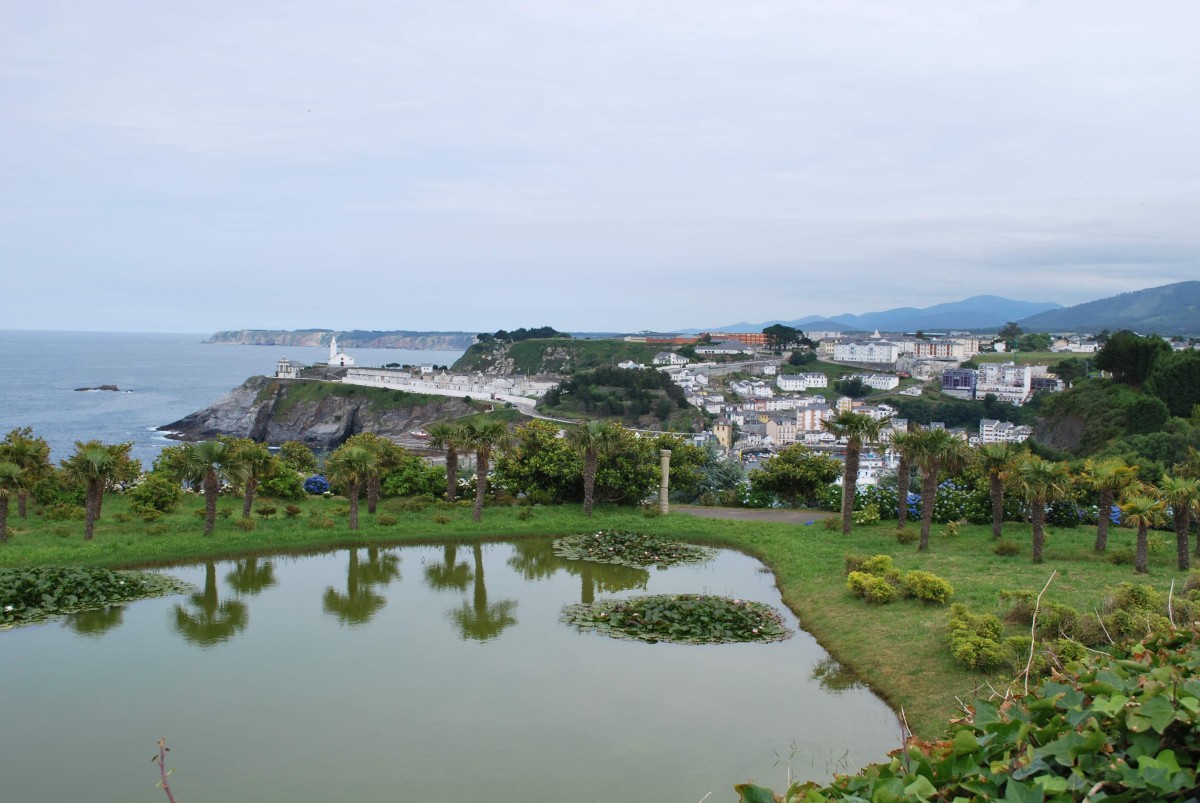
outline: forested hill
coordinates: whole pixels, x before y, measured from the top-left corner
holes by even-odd
[[[1112,331],[1127,329],[1144,334],[1177,335],[1200,335],[1200,281],[1187,281],[1123,294],[1056,310],[1039,313],[1019,321],[1019,325],[1027,331],[1044,332],[1073,331],[1095,333],[1106,329]]]
[[[483,340],[471,346],[451,369],[457,371],[480,371],[495,375],[562,373],[614,365],[627,359],[648,365],[656,353],[663,351],[665,347],[617,340],[580,340],[561,338],[537,338],[513,342],[494,340]]]
[[[376,331],[372,330],[352,330],[344,331],[324,329],[284,330],[261,330],[252,329],[215,332],[205,343],[288,346],[327,347],[332,337],[336,336],[340,347],[351,348],[379,348],[453,350],[467,349],[475,340],[474,333],[458,332],[427,332],[403,330]]]

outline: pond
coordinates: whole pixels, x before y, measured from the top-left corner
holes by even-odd
[[[25,802],[77,800],[104,803],[165,802],[151,758],[159,737],[167,737],[172,787],[181,803],[333,801],[668,801],[735,801],[732,784],[749,779],[782,789],[790,769],[797,777],[821,779],[882,759],[900,740],[897,718],[883,702],[837,666],[784,608],[771,576],[754,558],[723,550],[711,563],[648,570],[559,559],[547,539],[515,542],[345,550],[313,555],[260,557],[170,568],[169,572],[196,585],[196,594],[149,600],[0,634],[0,690],[4,727],[0,743],[0,799]],[[559,620],[563,606],[600,597],[682,592],[726,595],[772,604],[798,634],[779,643],[688,646],[622,641],[573,629]]]

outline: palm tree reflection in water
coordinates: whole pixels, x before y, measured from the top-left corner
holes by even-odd
[[[359,549],[348,549],[349,559],[345,595],[330,587],[326,589],[323,602],[325,612],[334,616],[342,623],[353,627],[367,623],[376,613],[386,605],[386,599],[373,591],[373,586],[385,586],[394,580],[400,579],[399,563],[400,557],[389,552],[382,552],[376,547],[367,550],[367,560],[362,564],[359,559]]]
[[[203,592],[189,596],[192,612],[181,605],[175,605],[175,628],[188,642],[207,647],[225,642],[247,627],[248,613],[245,604],[236,600],[219,601],[215,561],[205,561],[206,577]]]

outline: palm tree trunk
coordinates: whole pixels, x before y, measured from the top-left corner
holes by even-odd
[[[1032,545],[1032,563],[1039,564],[1044,561],[1044,543],[1045,539],[1044,526],[1046,514],[1046,503],[1041,501],[1034,501],[1031,505]]]
[[[859,464],[859,450],[848,445],[843,477],[842,518],[842,531],[843,535],[850,535],[852,528],[852,518]]]
[[[1003,480],[998,476],[992,476],[990,479],[990,492],[992,507],[992,536],[997,539],[1002,537],[1002,528],[1004,513],[1004,489]]]
[[[367,486],[367,491],[368,513],[372,515],[376,513],[378,501],[380,496],[380,478],[377,476],[372,476],[368,479]]]
[[[7,532],[7,522],[9,507],[8,496],[0,496],[0,543],[4,543],[8,541]]]
[[[475,522],[481,521],[481,517],[487,483],[487,474],[489,466],[490,454],[484,451],[477,452],[476,466],[477,484],[474,506],[472,517]]]
[[[203,484],[205,503],[205,519],[204,536],[210,536],[214,530],[216,514],[218,490],[218,480],[215,471],[210,470],[205,473]]]
[[[902,529],[906,527],[908,511],[908,493],[911,469],[907,458],[901,455],[897,469],[897,508],[898,528]]]
[[[1106,551],[1108,532],[1112,512],[1113,494],[1112,490],[1101,490],[1098,509],[1097,533],[1094,548],[1098,553]]]
[[[1138,573],[1148,573],[1148,525],[1144,523],[1138,525],[1135,565],[1135,571]]]
[[[592,514],[594,496],[594,487],[598,464],[598,457],[595,451],[589,450],[585,453],[584,460],[584,470],[583,474],[584,488],[584,512],[589,518]]]
[[[17,494],[18,506],[18,516],[23,519],[27,519],[27,500],[28,492],[24,489],[19,489]]]
[[[447,501],[452,503],[456,500],[457,484],[458,456],[457,450],[448,447],[446,457],[447,483],[447,490],[446,497]]]
[[[1190,517],[1190,510],[1185,505],[1177,505],[1174,514],[1174,525],[1177,542],[1177,552],[1178,570],[1187,571],[1190,567],[1189,541]]]
[[[96,501],[98,486],[96,480],[89,480],[87,486],[85,501],[85,533],[84,538],[87,542],[93,539],[98,506]]]
[[[257,477],[252,477],[247,480],[243,503],[242,518],[246,519],[250,518],[257,485]]]
[[[350,503],[349,516],[349,530],[358,530],[359,492],[358,481],[349,481],[347,484],[347,494]]]
[[[938,470],[936,466],[922,471],[921,527],[920,534],[919,551],[927,551],[929,547],[929,540],[936,498]]]

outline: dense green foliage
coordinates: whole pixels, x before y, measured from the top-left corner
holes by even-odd
[[[711,549],[640,532],[616,530],[602,530],[592,533],[566,536],[556,539],[553,545],[554,553],[560,557],[641,568],[648,566],[666,566],[682,564],[701,564],[712,560],[716,553]]]
[[[501,329],[492,334],[482,333],[478,335],[479,342],[486,342],[493,340],[508,342],[519,342],[532,339],[561,338],[570,338],[571,335],[559,331],[550,326],[528,328],[521,327],[511,331]]]
[[[1164,353],[1158,356],[1147,375],[1144,388],[1147,392],[1161,400],[1167,407],[1171,415],[1179,417],[1189,417],[1200,402],[1200,352],[1193,350]]]
[[[1097,354],[1095,361],[1096,367],[1110,373],[1114,381],[1124,384],[1140,385],[1145,381],[1157,359],[1171,351],[1170,346],[1159,337],[1142,337],[1126,329],[1113,334]]]
[[[654,643],[664,641],[673,643],[700,644],[740,642],[770,642],[784,640],[792,635],[779,614],[770,606],[756,602],[701,595],[658,595],[621,599],[607,599],[588,604],[571,605],[564,609],[563,620],[582,630],[592,630],[612,637]]]
[[[525,374],[565,373],[611,365],[627,360],[648,364],[662,347],[616,340],[595,340],[567,339],[561,338],[529,339],[511,344],[495,340],[473,344],[453,366],[455,371],[476,371],[495,367],[502,360],[510,360],[513,372]]]
[[[44,566],[23,568],[0,568],[0,627],[29,624],[57,615],[96,608],[143,598],[181,593],[191,590],[188,585],[168,576],[141,572],[119,572],[101,568]]]
[[[1200,743],[1200,638],[1193,628],[1150,638],[1113,655],[1095,655],[1066,662],[1062,670],[1036,687],[1028,696],[975,700],[965,718],[954,721],[949,739],[935,742],[910,741],[887,763],[871,765],[854,775],[840,776],[829,786],[797,782],[782,795],[783,803],[819,803],[836,800],[867,801],[1044,801],[1059,803],[1081,800],[1142,801],[1195,800]],[[765,803],[778,799],[768,790],[746,783],[737,787],[742,803]]]
[[[342,398],[365,401],[369,407],[380,410],[406,408],[430,404],[446,403],[447,397],[391,389],[342,384],[335,382],[294,381],[287,384],[286,392],[275,405],[274,412],[275,416],[283,416],[299,404],[314,404],[328,398]],[[259,393],[260,400],[275,395],[277,383],[271,383]]]
[[[749,473],[751,493],[777,499],[790,506],[795,507],[802,504],[811,507],[816,505],[819,492],[829,486],[841,472],[841,465],[836,459],[816,452],[803,445],[795,444],[786,447],[764,461],[759,468]]]
[[[694,410],[687,404],[684,391],[661,371],[601,367],[596,369],[578,372],[547,392],[541,404],[550,411],[594,414],[636,421],[639,417],[652,415],[660,419],[662,426],[669,427],[672,417],[677,417],[680,411],[688,411],[687,420],[697,418]]]
[[[897,416],[927,427],[931,422],[943,422],[948,427],[960,427],[977,428],[980,420],[984,418],[1008,421],[1015,424],[1033,424],[1043,403],[1050,394],[1036,393],[1029,403],[1019,407],[1000,401],[990,394],[981,400],[958,399],[946,396],[896,396],[888,398],[887,403],[897,409]]]

